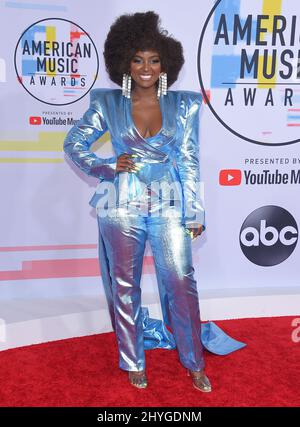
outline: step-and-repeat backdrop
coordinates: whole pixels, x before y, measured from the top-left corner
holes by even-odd
[[[88,204],[98,182],[82,173],[67,160],[63,151],[63,140],[68,130],[83,114],[89,103],[89,92],[92,87],[115,87],[106,74],[103,57],[103,44],[110,26],[118,15],[140,11],[153,10],[161,16],[161,25],[184,45],[185,64],[178,80],[171,89],[185,89],[202,92],[204,101],[201,110],[200,155],[207,229],[193,244],[194,262],[200,295],[253,295],[265,292],[283,293],[288,288],[300,290],[298,229],[300,218],[299,188],[300,178],[300,33],[299,3],[293,0],[186,0],[149,0],[146,6],[138,0],[99,0],[25,1],[2,1],[0,8],[0,198],[0,299],[3,306],[13,300],[35,302],[65,300],[67,304],[97,295],[106,310],[97,256],[98,229],[95,210]],[[143,274],[143,298],[149,302],[157,290],[151,251],[147,246]],[[107,133],[92,148],[99,156],[108,157],[114,153]],[[31,319],[45,316],[44,309],[37,303],[30,314]]]

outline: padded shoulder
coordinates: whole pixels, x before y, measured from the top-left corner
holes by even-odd
[[[90,107],[95,108],[99,107],[103,102],[104,101],[109,101],[109,99],[115,98],[115,97],[120,95],[121,91],[121,89],[101,88],[95,88],[90,91]]]
[[[200,92],[184,90],[180,90],[182,91],[177,91],[179,96],[183,100],[189,105],[190,105],[195,102],[201,105],[203,98],[201,93]]]

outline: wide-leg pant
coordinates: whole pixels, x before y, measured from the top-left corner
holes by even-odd
[[[98,217],[99,232],[101,232],[108,258],[111,279],[114,304],[115,328],[119,353],[119,365],[121,369],[132,371],[140,371],[145,369],[145,358],[143,342],[143,331],[141,307],[141,291],[140,284],[145,244],[148,238],[152,251],[157,275],[164,285],[167,293],[171,326],[182,365],[188,369],[198,371],[204,368],[203,346],[201,342],[201,328],[198,296],[192,259],[191,237],[186,233],[181,218],[173,214],[170,206],[170,216],[145,216],[129,212],[126,208],[120,206],[111,210],[109,215]]]

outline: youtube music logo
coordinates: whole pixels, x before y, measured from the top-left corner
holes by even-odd
[[[30,116],[29,119],[29,124],[32,125],[41,125],[42,121],[42,118],[39,116]]]
[[[225,186],[230,186],[241,185],[242,173],[240,169],[224,169],[220,171],[219,176],[219,184]]]

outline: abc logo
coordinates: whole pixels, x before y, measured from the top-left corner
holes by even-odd
[[[240,232],[240,246],[245,256],[252,262],[261,266],[271,266],[279,264],[288,258],[292,253],[296,246],[298,238],[298,226],[293,216],[286,210],[278,206],[269,205],[258,208],[247,217],[242,225]]]

